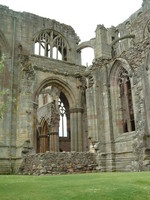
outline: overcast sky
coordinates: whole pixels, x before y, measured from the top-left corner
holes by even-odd
[[[23,12],[24,11],[36,14],[43,17],[54,19],[58,21],[72,26],[77,34],[80,38],[82,42],[90,39],[95,37],[95,31],[98,24],[103,24],[107,28],[111,27],[111,24],[115,26],[124,21],[132,14],[140,8],[142,4],[142,0],[0,0],[0,4],[5,5],[14,10]]]

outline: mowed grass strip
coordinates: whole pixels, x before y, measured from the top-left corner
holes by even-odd
[[[85,174],[66,175],[44,176],[35,176],[1,175],[0,178],[0,200],[72,200],[70,199],[77,200],[150,200],[150,172],[142,172],[138,173],[107,173]]]

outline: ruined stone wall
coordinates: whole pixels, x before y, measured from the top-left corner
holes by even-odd
[[[64,174],[83,173],[96,172],[96,166],[97,168],[96,159],[96,155],[91,153],[79,153],[75,152],[61,153],[52,153],[48,152],[44,154],[41,154],[29,155],[24,158],[23,163],[22,163],[18,173],[20,174],[29,175],[47,175]]]
[[[127,20],[116,27],[106,28],[102,25],[98,25],[96,31],[96,37],[78,46],[79,39],[75,32],[71,27],[49,19],[44,18],[28,13],[15,12],[6,7],[0,6],[0,47],[6,56],[6,68],[0,83],[1,88],[7,88],[11,89],[11,93],[16,102],[8,106],[8,110],[0,124],[0,166],[0,173],[7,173],[13,170],[17,170],[25,153],[35,152],[36,140],[35,142],[36,116],[36,111],[38,103],[37,98],[42,88],[51,85],[60,90],[65,96],[69,105],[71,141],[71,151],[87,151],[89,146],[93,152],[97,152],[96,162],[93,160],[94,154],[84,153],[38,154],[30,156],[25,160],[24,173],[40,174],[51,173],[67,173],[93,171],[97,162],[99,171],[135,171],[150,170],[150,81],[150,44],[149,40],[150,36],[150,4],[144,0],[143,7],[133,14]],[[45,30],[52,30],[66,39],[68,49],[67,60],[58,60],[44,56],[34,55],[34,40],[40,32]],[[117,76],[119,68],[123,68],[128,73],[131,84],[135,129],[128,132],[123,130],[122,110],[121,103],[121,96],[118,90]],[[81,59],[80,50],[86,46],[90,46],[94,49],[95,55],[93,65],[87,68],[81,65]],[[61,145],[66,145],[66,151],[68,144],[62,142]],[[52,165],[48,160],[52,158]]]
[[[42,85],[48,81],[52,84],[60,88],[62,92],[65,92],[70,105],[70,109],[77,109],[72,111],[72,113],[79,113],[78,108],[82,109],[81,101],[82,91],[80,80],[81,79],[75,76],[78,71],[84,71],[84,67],[80,65],[81,63],[81,53],[76,51],[79,42],[79,38],[71,26],[59,23],[59,22],[45,18],[29,13],[24,12],[22,13],[13,11],[4,6],[0,6],[0,15],[1,19],[0,24],[0,45],[2,52],[6,57],[6,61],[5,63],[6,67],[3,79],[5,82],[1,80],[1,87],[12,89],[11,90],[12,97],[16,100],[14,104],[8,105],[8,109],[2,121],[0,121],[0,146],[1,152],[0,159],[0,171],[8,173],[8,171],[13,171],[19,166],[26,143],[30,143],[28,150],[35,151],[34,140],[35,120],[36,116],[35,114],[36,96],[37,92]],[[67,57],[67,61],[63,61],[50,58],[43,56],[34,55],[34,39],[39,32],[47,29],[52,30],[61,35],[67,42],[68,48]],[[75,123],[78,118],[74,119],[75,115],[74,116],[71,123]],[[80,150],[82,145],[82,144],[80,144]],[[6,167],[6,161],[8,165]]]
[[[89,135],[92,139],[93,144],[95,149],[98,153],[98,160],[101,171],[136,171],[149,170],[150,166],[150,151],[149,134],[150,136],[149,125],[149,107],[150,97],[149,90],[150,92],[149,81],[149,54],[150,48],[149,37],[150,37],[148,25],[149,23],[150,9],[146,10],[142,8],[134,14],[127,20],[123,23],[117,26],[116,28],[120,33],[119,37],[116,41],[111,43],[113,46],[118,45],[117,47],[116,54],[111,57],[106,58],[102,56],[99,59],[97,58],[87,74],[88,87],[86,92],[87,98],[88,125]],[[115,83],[110,79],[117,80],[113,71],[118,69],[117,63],[120,63],[128,72],[130,77],[135,121],[135,131],[129,132],[123,132],[116,128],[121,126],[122,121],[114,121],[120,118],[119,104],[116,103],[116,99],[120,97],[120,94],[117,94],[115,90],[117,90]],[[111,30],[115,30],[114,26]],[[135,36],[130,38],[133,34]]]

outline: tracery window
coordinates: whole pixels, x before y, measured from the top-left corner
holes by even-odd
[[[66,61],[67,59],[67,48],[68,46],[66,41],[61,34],[53,30],[46,30],[42,32],[39,35],[34,38],[35,46],[35,51],[34,53],[41,56],[45,56],[51,58],[59,60],[63,60]]]
[[[67,137],[67,123],[66,110],[64,104],[61,100],[60,98],[58,102],[58,104],[60,113],[60,117],[59,132],[59,136],[62,137]]]
[[[124,68],[121,68],[120,71],[118,81],[120,89],[120,93],[121,103],[123,119],[123,132],[130,132],[135,130],[134,115],[133,109],[132,96],[131,85],[128,73]]]

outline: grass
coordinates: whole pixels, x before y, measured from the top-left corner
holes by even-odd
[[[51,176],[35,176],[1,175],[0,178],[0,200],[150,200],[150,172],[142,172],[138,173],[107,173],[87,174]]]

